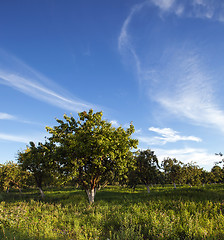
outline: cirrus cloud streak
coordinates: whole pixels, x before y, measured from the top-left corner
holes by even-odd
[[[36,99],[58,107],[64,109],[78,112],[92,108],[97,109],[98,107],[79,99],[75,97],[69,97],[70,94],[63,89],[52,81],[33,69],[22,61],[0,49],[0,58],[1,62],[0,67],[0,84],[6,85],[19,91],[31,97]]]
[[[4,113],[0,112],[0,120],[12,120],[16,119],[16,117],[10,114],[6,113]]]
[[[160,47],[160,51],[157,56],[160,61],[155,65],[151,64],[152,60],[147,63],[146,59],[150,59],[151,52],[145,48],[145,52],[139,51],[140,46],[135,43],[148,42],[149,50],[153,49],[147,37],[143,42],[145,36],[139,36],[140,42],[136,41],[139,37],[134,35],[130,29],[135,21],[141,14],[143,10],[150,15],[152,7],[158,7],[158,18],[163,14],[163,20],[165,23],[167,14],[174,14],[178,17],[187,18],[198,18],[222,22],[224,18],[224,6],[220,1],[197,0],[184,1],[174,0],[150,0],[133,6],[129,14],[122,25],[120,34],[118,38],[118,47],[120,52],[126,61],[130,63],[130,57],[133,61],[139,85],[143,85],[146,90],[150,100],[160,104],[165,110],[179,118],[183,118],[197,125],[219,129],[224,133],[224,112],[218,104],[216,97],[216,77],[212,72],[203,57],[194,46],[194,44],[188,43],[188,40],[177,46],[164,45]],[[148,20],[144,20],[145,22],[141,26],[144,32],[145,26],[149,26]]]

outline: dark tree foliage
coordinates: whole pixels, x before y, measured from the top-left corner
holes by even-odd
[[[159,168],[160,168],[159,165],[157,157],[154,153],[154,151],[152,151],[150,149],[142,151],[141,151],[137,154],[136,159],[136,171],[138,178],[141,182],[147,186],[148,193],[150,191],[149,186],[151,184],[155,184],[159,182],[160,175]]]
[[[50,179],[54,170],[54,156],[55,146],[50,143],[45,142],[47,143],[43,144],[39,142],[37,146],[32,142],[30,142],[30,144],[24,152],[19,152],[18,155],[18,162],[20,166],[21,166],[23,170],[28,170],[33,176],[41,194],[42,198],[44,198],[43,188],[43,183],[44,181],[49,182]]]
[[[22,170],[21,166],[20,166],[17,164],[12,162],[8,162],[4,164],[0,164],[0,188],[1,190],[9,192],[9,189],[12,188],[17,188],[21,193],[21,189],[27,185],[28,180],[30,177],[30,176],[29,172],[25,171]]]
[[[183,171],[183,167],[182,169],[183,164],[182,162],[175,159],[167,158],[162,161],[162,167],[164,171],[165,177],[167,183],[172,183],[174,184],[174,188],[176,188],[176,183],[183,183],[181,182],[185,180],[183,177],[185,177],[182,175]]]

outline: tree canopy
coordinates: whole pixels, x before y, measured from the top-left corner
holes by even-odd
[[[42,197],[43,199],[44,195],[42,188],[43,181],[47,178],[50,178],[52,175],[52,173],[54,161],[53,162],[54,156],[53,158],[54,146],[51,144],[46,142],[45,144],[40,143],[36,146],[34,142],[30,142],[30,146],[27,146],[27,149],[23,152],[19,152],[18,155],[18,162],[20,166],[21,166],[23,170],[27,170],[32,173],[35,179],[36,184],[40,191]]]
[[[182,183],[182,182],[184,179],[183,174],[182,176],[183,171],[183,167],[182,169],[183,164],[182,162],[175,159],[176,158],[170,159],[172,158],[167,158],[162,161],[162,164],[161,164],[165,174],[166,181],[171,182],[174,184],[174,188],[176,188],[176,183]]]
[[[142,183],[146,185],[149,194],[149,191],[150,193],[149,186],[150,184],[154,184],[158,182],[159,174],[159,165],[157,157],[154,153],[155,152],[150,150],[150,149],[146,149],[148,150],[141,151],[137,154],[136,161],[136,169],[138,177]]]
[[[12,162],[8,162],[5,164],[0,164],[0,189],[8,192],[11,187],[16,187],[21,193],[21,188],[25,186],[26,184],[26,182],[29,177],[30,176],[28,172],[22,170],[22,168],[17,164]]]
[[[132,148],[136,148],[138,143],[137,139],[132,139],[131,136],[134,132],[134,126],[130,123],[130,127],[125,130],[121,126],[117,128],[113,127],[111,123],[102,119],[103,113],[99,112],[94,113],[90,109],[88,113],[85,111],[78,114],[78,119],[76,120],[72,115],[71,117],[64,115],[64,120],[55,119],[60,124],[52,128],[47,126],[46,130],[51,134],[50,141],[57,144],[58,148],[58,161],[62,172],[69,177],[77,179],[78,183],[84,188],[88,196],[90,203],[94,202],[95,195],[97,186],[105,181],[105,175],[111,175],[111,171],[117,176],[122,176],[126,174],[128,170],[127,167],[129,159],[128,154]]]

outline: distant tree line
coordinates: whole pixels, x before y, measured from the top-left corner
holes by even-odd
[[[177,184],[189,184],[189,186],[210,183],[224,183],[224,169],[217,165],[219,164],[214,165],[210,172],[204,170],[194,163],[184,164],[176,159],[166,158],[159,164],[157,157],[151,149],[135,151],[139,142],[135,139],[130,138],[134,131],[134,127],[131,123],[127,129],[113,127],[111,123],[102,119],[102,112],[94,113],[91,109],[88,113],[84,111],[78,114],[78,119],[64,115],[64,120],[55,119],[59,125],[45,128],[52,136],[44,143],[30,143],[25,150],[18,153],[17,163],[9,162],[0,165],[0,190],[8,192],[12,188],[17,188],[21,193],[21,189],[37,186],[43,199],[44,197],[43,186],[58,186],[71,185],[78,186],[85,190],[90,203],[94,202],[96,191],[108,184],[118,184],[130,187],[134,189],[138,184],[144,184],[149,192],[151,187],[156,184],[173,184],[175,189]]]
[[[224,183],[224,168],[222,168],[216,164],[212,167],[211,171],[207,171],[197,165],[193,162],[185,164],[179,161],[174,158],[165,158],[159,166],[158,160],[154,152],[149,149],[135,153],[134,157],[135,161],[134,168],[129,171],[128,183],[126,184],[135,189],[135,185],[142,184],[146,185],[148,192],[150,192],[150,186],[153,186],[155,184],[173,184],[175,189],[177,184],[182,185],[187,184],[191,186],[212,183]]]

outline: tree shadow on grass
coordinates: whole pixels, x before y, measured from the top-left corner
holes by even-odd
[[[215,189],[210,188],[196,187],[184,187],[175,189],[168,190],[164,190],[166,191],[161,192],[161,196],[167,197],[168,198],[172,200],[178,199],[183,200],[188,200],[197,202],[200,201],[209,201],[218,202],[223,200],[224,198],[224,191],[220,191]]]
[[[187,201],[185,200],[194,201],[214,201],[216,202],[223,201],[224,197],[224,185],[214,185],[216,186],[198,187],[177,187],[176,189],[169,187],[151,188],[151,192],[147,193],[145,186],[140,186],[135,191],[122,187],[118,187],[110,186],[103,189],[97,192],[95,199],[95,203],[100,202],[110,203],[117,204],[125,204],[127,205],[135,203],[142,203],[147,201],[160,200],[180,200]],[[79,204],[82,202],[88,205],[88,202],[85,191],[80,189],[66,188],[50,188],[45,190],[45,197],[46,198],[42,199],[38,191],[33,189],[31,190],[27,190],[20,194],[18,191],[14,191],[7,193],[0,193],[0,201],[9,202],[26,201],[28,202],[32,200],[45,202],[50,203],[59,203],[63,205],[70,204]]]
[[[121,204],[123,203],[128,204],[139,203],[143,203],[147,201],[160,200],[177,200],[201,202],[205,201],[222,202],[224,198],[224,189],[222,184],[218,189],[210,187],[211,188],[197,187],[182,187],[174,189],[175,188],[165,188],[167,187],[156,189],[158,188],[152,188],[150,193],[147,193],[146,188],[145,191],[141,189],[131,192],[132,191],[126,192],[116,191],[115,189],[111,191],[111,190],[107,191],[107,189],[98,192],[96,196],[96,202],[99,201],[116,204],[116,203]]]
[[[81,190],[79,190],[72,188],[64,188],[66,189],[61,188],[55,189],[46,189],[44,193],[45,193],[45,196],[43,200],[38,190],[27,190],[21,193],[20,193],[16,191],[12,191],[8,193],[4,192],[0,192],[0,202],[5,201],[3,202],[12,203],[22,201],[30,202],[31,200],[52,203],[60,203],[62,204],[71,202],[72,203],[69,199],[74,200],[76,200],[75,203],[78,202],[85,200],[85,192]]]

